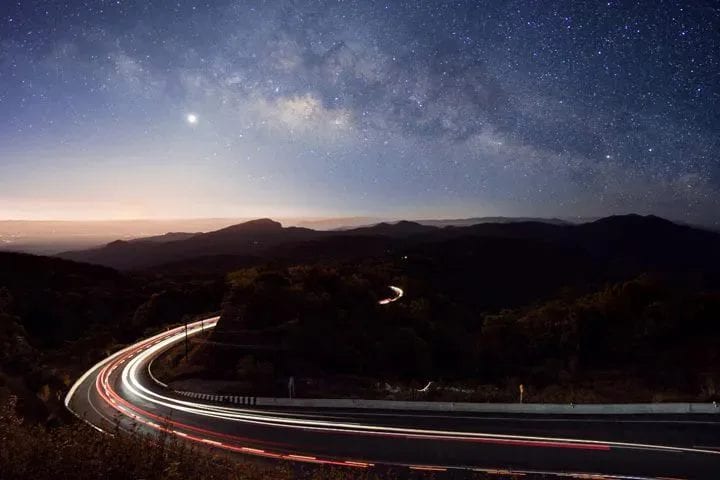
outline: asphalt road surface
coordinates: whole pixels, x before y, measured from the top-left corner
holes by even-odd
[[[149,367],[154,358],[184,339],[185,329],[180,327],[142,341],[123,350],[96,365],[78,380],[66,397],[66,405],[73,412],[100,430],[108,431],[118,422],[122,429],[134,425],[147,432],[165,431],[186,440],[240,454],[300,462],[341,465],[359,469],[380,469],[392,466],[403,471],[426,470],[458,475],[470,471],[546,473],[587,478],[590,474],[613,478],[671,478],[720,479],[720,415],[643,415],[551,416],[362,410],[241,407],[191,399],[171,390],[152,376]],[[215,326],[217,317],[188,325],[188,336]]]

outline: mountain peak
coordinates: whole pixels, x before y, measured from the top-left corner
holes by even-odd
[[[675,227],[678,225],[659,216],[651,215],[627,214],[625,215],[615,215],[603,218],[589,223],[588,225],[617,226],[624,226],[629,227],[633,226],[644,227],[652,226]]]
[[[117,239],[119,240],[115,240],[106,244],[107,247],[120,247],[126,245],[128,242],[125,240]]]
[[[370,226],[347,230],[345,231],[355,234],[370,234],[392,236],[403,236],[429,232],[436,230],[436,227],[422,225],[416,222],[403,220],[393,223],[383,222]]]
[[[269,218],[258,219],[249,221],[227,227],[216,231],[215,233],[224,232],[277,232],[283,229],[282,224]]]

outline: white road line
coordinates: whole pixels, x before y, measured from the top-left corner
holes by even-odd
[[[98,415],[110,425],[113,426],[114,424],[113,420],[105,415],[99,410],[96,407],[92,401],[91,397],[92,385],[87,388],[87,399],[88,405],[92,408],[94,412]],[[87,423],[94,428],[100,431],[100,432],[108,434],[112,436],[113,434],[99,427],[86,419],[82,419]]]

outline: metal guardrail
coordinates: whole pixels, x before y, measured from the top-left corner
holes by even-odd
[[[243,396],[223,395],[209,394],[196,392],[180,391],[175,391],[175,393],[192,398],[221,403],[231,403],[239,405],[243,405],[252,406],[257,404],[257,397],[251,396]]]
[[[605,414],[609,415],[628,414],[720,414],[720,406],[717,402],[711,403],[644,403],[622,404],[538,404],[528,403],[522,404],[451,402],[399,401],[348,399],[296,399],[274,398],[257,398],[257,406],[325,408],[344,408],[392,410],[495,413],[556,414]]]
[[[453,412],[500,413],[545,414],[585,414],[604,415],[641,414],[720,414],[720,406],[717,402],[709,403],[642,403],[620,404],[539,404],[527,403],[523,404],[450,402],[404,401],[351,399],[308,399],[221,395],[182,391],[176,391],[176,393],[193,398],[215,402],[251,406],[294,408],[327,408],[350,409]]]

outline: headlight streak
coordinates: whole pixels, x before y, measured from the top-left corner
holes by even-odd
[[[714,451],[670,446],[616,442],[605,442],[577,439],[507,435],[437,430],[412,429],[359,424],[278,417],[272,412],[232,408],[175,399],[153,392],[142,385],[138,378],[138,371],[143,361],[147,361],[157,353],[175,342],[182,340],[182,334],[153,344],[136,355],[123,371],[123,385],[134,394],[147,401],[191,413],[236,421],[242,421],[264,425],[272,425],[339,432],[389,435],[388,433],[420,438],[477,441],[492,441],[503,444],[569,448],[579,448],[599,450],[608,450],[613,447],[655,449],[685,452],[719,453]],[[188,335],[199,333],[197,329],[192,330],[188,329]],[[217,322],[212,322],[207,328],[213,328]]]
[[[608,450],[613,446],[629,448],[644,448],[696,452],[700,450],[677,447],[613,442],[603,442],[588,440],[492,434],[436,430],[410,429],[394,427],[382,427],[371,425],[276,417],[272,412],[251,411],[175,399],[153,392],[141,384],[138,377],[139,369],[143,362],[149,361],[162,350],[181,340],[184,332],[172,337],[153,342],[143,349],[133,354],[133,358],[124,369],[122,373],[122,383],[125,388],[146,401],[159,404],[171,409],[176,409],[190,413],[212,417],[263,425],[354,433],[366,433],[395,436],[401,435],[419,438],[476,441],[516,445],[604,450]],[[199,328],[189,329],[188,336],[199,333]],[[213,328],[217,322],[210,322],[206,328]],[[704,453],[718,453],[713,451],[704,451]]]
[[[107,404],[124,415],[153,429],[163,431],[190,440],[217,447],[252,455],[291,460],[366,468],[374,465],[365,461],[324,459],[293,453],[278,453],[236,444],[254,441],[249,439],[188,425],[155,415],[125,400],[113,388],[109,377],[121,366],[120,383],[122,388],[148,403],[204,417],[282,428],[300,429],[324,432],[392,437],[408,437],[437,440],[463,441],[541,447],[569,448],[607,451],[613,448],[645,449],[720,455],[717,451],[692,448],[562,438],[526,436],[390,427],[352,423],[293,418],[277,412],[234,408],[188,401],[166,396],[151,390],[141,383],[139,373],[145,363],[149,364],[158,354],[184,339],[185,333],[184,327],[178,327],[125,348],[107,358],[85,373],[72,387],[65,400],[67,406],[81,383],[99,369],[94,388]],[[188,325],[187,336],[193,336],[216,325],[218,316]],[[405,465],[409,467],[443,469],[452,467],[424,465]],[[227,442],[206,438],[205,434],[217,438],[225,438]],[[159,385],[164,385],[152,376],[149,371],[150,378]],[[204,436],[189,435],[188,430]],[[611,478],[642,478],[617,476]],[[164,427],[159,422],[175,428]]]
[[[395,294],[395,296],[390,298],[383,299],[378,302],[381,305],[385,305],[394,302],[398,300],[404,295],[404,291],[400,288],[395,286],[391,286],[389,287]]]
[[[168,338],[149,347],[135,356],[122,371],[122,386],[134,395],[148,402],[189,413],[210,417],[269,426],[277,426],[310,430],[401,437],[407,437],[444,440],[455,440],[517,445],[585,449],[592,450],[609,450],[607,443],[586,440],[556,439],[541,437],[524,437],[518,436],[434,430],[410,429],[348,423],[275,417],[271,412],[239,410],[228,407],[221,407],[168,397],[152,391],[142,385],[138,378],[138,373],[143,362],[147,361],[157,353],[179,340],[175,338]],[[188,330],[188,336],[192,331]]]

